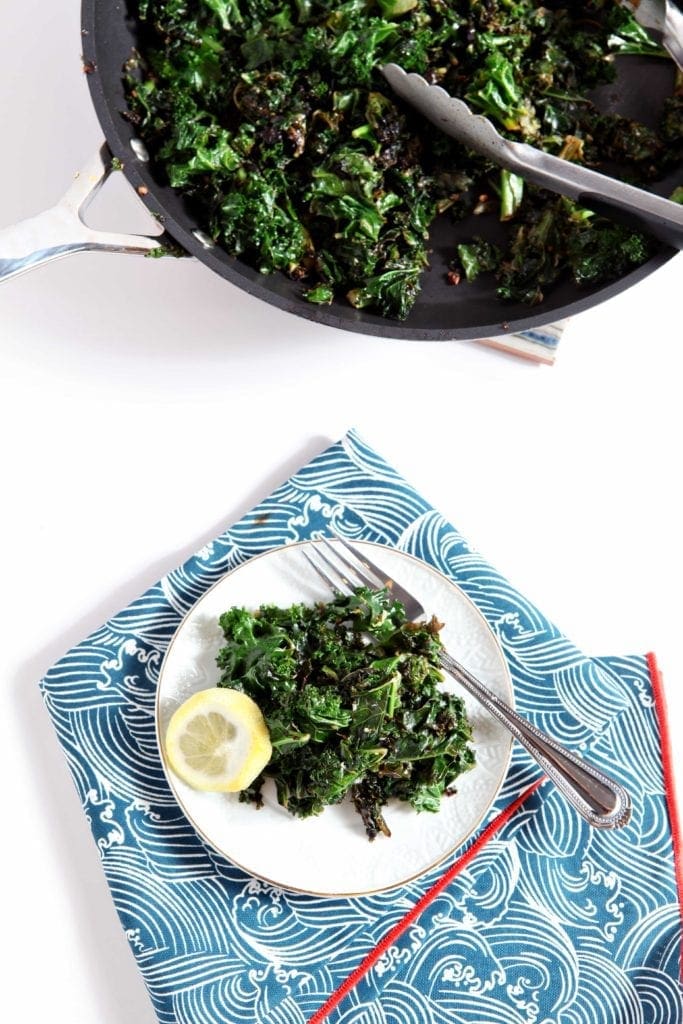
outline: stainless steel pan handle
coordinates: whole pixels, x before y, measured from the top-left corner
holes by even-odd
[[[105,143],[96,155],[76,177],[74,182],[58,204],[37,216],[0,230],[0,283],[49,262],[78,252],[95,251],[114,253],[148,254],[161,246],[162,228],[160,224],[159,237],[99,231],[88,227],[83,220],[83,214],[92,200],[114,169],[111,153]]]

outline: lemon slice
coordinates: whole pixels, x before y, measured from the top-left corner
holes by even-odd
[[[269,761],[272,751],[268,729],[262,714],[256,703],[244,693],[233,689],[215,687],[195,693],[174,712],[169,724],[165,740],[165,748],[170,767],[180,778],[194,789],[204,791],[237,792],[250,785]]]

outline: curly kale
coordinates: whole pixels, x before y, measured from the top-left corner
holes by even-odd
[[[565,231],[567,216],[562,204],[445,136],[393,96],[379,70],[389,60],[426,76],[492,119],[505,135],[596,168],[618,166],[627,179],[642,183],[661,177],[680,160],[683,141],[680,94],[666,102],[657,131],[616,115],[600,113],[588,98],[590,90],[615,78],[615,54],[664,54],[627,11],[610,0],[538,6],[530,0],[241,0],[136,0],[142,50],[127,64],[128,112],[153,155],[158,174],[192,200],[201,222],[221,246],[264,273],[281,272],[300,282],[302,298],[324,304],[345,296],[350,304],[390,317],[405,318],[416,300],[429,258],[429,228],[445,210],[455,221],[473,213],[494,213],[509,231],[495,258],[481,260],[477,241],[463,243],[460,254],[468,280],[483,271],[497,275],[500,297],[536,303],[559,278],[571,272],[581,285],[617,278],[625,263],[646,261],[655,244],[641,237],[619,248],[629,255],[614,261],[596,254],[609,251],[614,227],[602,218],[581,221],[581,247],[593,253],[577,272],[576,239]]]
[[[403,606],[385,592],[358,588],[353,595],[310,607],[298,604],[286,609],[263,605],[257,613],[234,607],[219,618],[226,642],[216,658],[222,674],[218,686],[236,688],[248,694],[260,707],[269,729],[274,754],[263,772],[240,798],[261,805],[261,789],[266,776],[274,779],[278,801],[293,814],[302,817],[313,815],[349,796],[360,816],[371,840],[380,832],[391,835],[381,810],[391,797],[410,803],[417,811],[438,811],[442,796],[453,793],[454,779],[474,765],[470,728],[462,699],[441,689],[439,623],[434,619],[421,625],[407,621]]]

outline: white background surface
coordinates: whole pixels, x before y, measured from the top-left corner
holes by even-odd
[[[589,654],[657,652],[666,679],[676,763],[683,766],[681,618],[681,299],[683,256],[633,290],[573,320],[554,368],[538,367],[467,344],[384,341],[318,327],[254,300],[191,261],[153,261],[113,256],[79,256],[0,287],[0,415],[3,489],[1,529],[4,714],[0,718],[4,786],[2,863],[6,984],[20,996],[26,1017],[58,1024],[151,1024],[156,1020],[114,911],[89,831],[39,694],[36,681],[54,660],[352,425],[456,524],[477,548]],[[80,68],[79,14],[75,0],[5,2],[0,57],[3,159],[0,165],[0,225],[13,223],[54,203],[102,139]],[[112,192],[100,202],[103,224],[132,229],[129,196]]]

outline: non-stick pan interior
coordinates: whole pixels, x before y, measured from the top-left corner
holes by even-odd
[[[248,292],[302,317],[344,329],[380,336],[426,340],[473,339],[539,327],[589,308],[637,282],[669,259],[673,252],[663,247],[649,262],[611,285],[580,290],[569,280],[560,283],[533,309],[518,303],[504,303],[495,296],[495,283],[491,278],[449,287],[445,280],[456,242],[476,234],[494,238],[499,226],[478,216],[454,225],[445,215],[433,226],[431,268],[425,272],[419,297],[406,322],[390,321],[336,300],[331,306],[313,306],[301,297],[301,285],[280,273],[265,276],[216,246],[208,248],[193,234],[202,228],[188,203],[177,192],[159,183],[150,164],[140,159],[131,146],[136,137],[135,129],[121,114],[126,108],[122,69],[138,42],[138,27],[124,0],[83,0],[83,55],[93,102],[110,148],[123,164],[126,176],[134,187],[146,186],[143,202],[160,218],[171,236],[185,249],[216,272]],[[601,91],[601,106],[648,120],[672,91],[673,73],[671,62],[651,58],[631,57],[620,62],[619,80]],[[658,190],[665,195],[672,182],[663,182]]]

